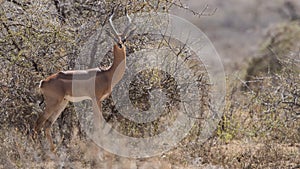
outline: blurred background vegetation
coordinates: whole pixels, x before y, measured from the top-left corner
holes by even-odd
[[[78,117],[71,103],[58,119],[53,128],[53,135],[59,147],[56,155],[50,154],[42,132],[37,140],[32,140],[30,136],[34,123],[38,116],[43,110],[44,105],[40,104],[42,99],[38,91],[38,85],[40,80],[57,71],[73,69],[80,51],[86,42],[100,27],[105,25],[113,7],[120,6],[116,18],[124,14],[125,8],[129,13],[152,12],[165,12],[176,13],[180,10],[204,20],[204,23],[216,21],[214,15],[218,18],[225,18],[219,26],[222,30],[233,29],[233,32],[244,31],[260,18],[262,8],[249,9],[242,6],[248,3],[241,0],[237,6],[230,0],[226,3],[217,0],[211,1],[209,8],[205,2],[172,0],[156,0],[144,1],[136,0],[118,1],[44,0],[37,1],[29,0],[2,0],[0,8],[0,64],[1,68],[0,75],[0,106],[0,168],[103,168],[107,162],[105,157],[99,159],[99,150],[91,142],[82,129]],[[300,166],[300,69],[300,19],[298,12],[299,4],[293,1],[282,3],[278,1],[265,5],[263,1],[255,0],[251,4],[265,7],[267,13],[273,9],[281,9],[277,11],[282,18],[277,21],[272,20],[265,30],[255,30],[264,33],[264,37],[259,33],[259,39],[253,40],[250,32],[249,39],[225,32],[215,32],[215,24],[206,24],[203,29],[208,31],[208,35],[214,39],[214,35],[219,39],[228,35],[234,35],[227,42],[215,43],[225,61],[227,77],[227,87],[226,104],[222,118],[215,133],[204,144],[198,140],[201,128],[201,120],[197,121],[188,136],[173,149],[161,156],[147,159],[128,159],[115,156],[113,161],[115,166],[125,168],[126,164],[138,168],[157,165],[157,168],[207,168],[211,167],[226,168],[296,168]],[[143,108],[147,107],[147,92],[136,90],[137,86],[146,86],[154,89],[161,87],[171,91],[170,97],[176,100],[176,86],[171,78],[160,72],[150,70],[139,74],[138,83],[132,83],[131,96],[134,104]],[[158,120],[150,124],[139,125],[126,120],[119,115],[110,98],[104,101],[104,116],[120,131],[130,136],[143,137],[156,134],[164,129],[159,127],[163,121]],[[155,45],[156,39],[149,36],[135,37],[128,44],[128,53]],[[204,78],[201,88],[204,100],[200,104],[209,105],[209,89],[208,80]],[[246,48],[240,42],[248,40],[256,44],[254,52],[245,53]],[[246,24],[236,23],[248,15],[244,9],[248,9],[256,20]],[[104,63],[97,63],[97,66],[109,66],[112,60],[111,52],[105,53]],[[239,10],[245,12],[245,16],[235,19],[235,12]],[[198,4],[199,8],[188,7],[184,4]],[[160,78],[147,81],[147,76],[156,76]],[[231,11],[220,17],[218,11],[223,12],[227,10]],[[163,78],[165,83],[157,85]],[[201,76],[207,76],[204,70]],[[173,118],[170,114],[171,123]]]

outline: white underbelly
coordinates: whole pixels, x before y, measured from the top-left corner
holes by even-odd
[[[79,102],[84,100],[88,100],[86,99],[90,100],[92,99],[88,96],[74,97],[68,95],[64,97],[66,98],[65,99],[72,102]]]

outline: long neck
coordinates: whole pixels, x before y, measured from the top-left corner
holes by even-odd
[[[114,45],[113,52],[114,57],[112,66],[110,67],[108,71],[111,82],[112,88],[121,80],[125,72],[126,66],[126,49],[124,45],[123,44],[121,49],[118,45]]]

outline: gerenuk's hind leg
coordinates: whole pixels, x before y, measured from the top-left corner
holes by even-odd
[[[54,107],[51,108],[54,110],[50,117],[47,119],[44,126],[45,126],[45,134],[48,141],[49,142],[51,151],[55,152],[54,151],[56,150],[56,146],[54,145],[51,133],[51,128],[53,124],[59,116],[63,110],[64,110],[68,103],[68,101],[64,99],[63,101],[58,104]]]

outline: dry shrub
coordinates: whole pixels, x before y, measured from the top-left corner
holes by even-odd
[[[272,76],[273,75],[281,72],[282,69],[288,67],[293,68],[299,72],[300,71],[299,64],[300,35],[300,24],[297,20],[293,22],[290,22],[281,24],[270,30],[269,31],[265,39],[266,39],[261,46],[261,50],[260,52],[262,56],[257,58],[252,59],[247,69],[245,79],[248,86],[260,86],[259,82],[262,76],[268,75]],[[294,66],[290,63],[296,61],[298,65]],[[242,87],[245,89],[248,87],[244,86]],[[289,62],[288,64],[285,62]]]
[[[233,77],[228,77],[226,103],[223,116],[215,133],[212,137],[203,144],[198,144],[192,141],[190,144],[181,144],[175,149],[170,152],[170,160],[175,163],[192,164],[200,167],[207,163],[220,166],[227,168],[295,168],[299,167],[300,159],[299,145],[300,139],[300,90],[299,86],[300,82],[299,70],[300,66],[299,60],[299,53],[300,25],[295,22],[278,28],[278,32],[274,33],[274,39],[269,41],[268,49],[264,50],[264,57],[255,59],[250,63],[246,80],[247,84],[239,78]],[[241,81],[244,86],[244,90],[240,90]]]
[[[246,77],[246,84],[243,86],[246,90],[245,97],[248,103],[245,104],[246,109],[242,110],[242,114],[247,114],[246,117],[251,119],[249,120],[245,119],[245,124],[251,128],[250,133],[255,137],[259,137],[260,139],[276,141],[282,143],[295,143],[299,142],[299,121],[300,101],[299,103],[300,90],[299,85],[300,79],[299,75],[300,71],[300,56],[299,52],[300,28],[299,22],[291,22],[280,25],[271,30],[264,45],[263,46],[261,51],[265,53],[263,57],[255,59],[249,65]]]
[[[183,93],[187,96],[181,96],[182,92],[190,85],[192,78],[194,81],[194,85],[197,86],[198,92],[201,97],[198,102],[201,107],[199,111],[204,112],[209,112],[210,108],[209,106],[210,100],[210,86],[207,73],[203,65],[195,55],[196,54],[183,44],[174,39],[166,41],[160,39],[162,43],[157,43],[158,37],[153,38],[153,34],[148,36],[144,36],[144,43],[146,40],[147,44],[142,46],[145,48],[151,48],[157,50],[168,48],[181,60],[184,60],[184,65],[177,64],[176,70],[184,71],[186,69],[190,69],[189,71],[193,72],[193,77],[184,82],[179,83],[178,78],[176,80],[177,72],[166,72],[157,68],[145,68],[142,71],[138,72],[130,82],[130,86],[118,86],[121,88],[128,88],[130,101],[134,108],[138,110],[141,117],[146,118],[148,117],[147,112],[150,108],[157,110],[158,117],[156,120],[145,123],[138,123],[124,117],[120,114],[114,105],[112,99],[105,100],[103,104],[104,116],[107,121],[118,131],[126,135],[134,137],[148,137],[156,135],[164,131],[167,127],[171,126],[175,119],[177,118],[178,114],[173,111],[173,108],[180,109],[179,104],[186,102],[182,98],[188,96],[191,92]],[[163,105],[151,102],[151,97],[156,94],[151,93],[157,90],[159,91],[165,96],[166,100],[161,101],[166,101]],[[194,129],[192,133],[193,137],[197,137],[201,128],[200,121],[194,126],[198,129]],[[162,53],[159,57],[163,60],[168,58],[169,56]],[[157,106],[163,106],[164,108],[163,112],[158,112],[162,110],[162,108]],[[137,49],[129,48],[129,51]],[[140,48],[140,45],[135,46]],[[179,110],[185,113],[184,110]],[[172,65],[170,69],[173,69]],[[196,114],[200,114],[198,111]]]
[[[240,80],[229,76],[229,80],[226,99],[226,104],[222,118],[214,135],[203,144],[193,140],[187,144],[180,144],[174,149],[170,153],[169,159],[175,164],[179,163],[201,167],[205,164],[211,164],[228,168],[295,168],[299,167],[300,159],[299,145],[300,139],[300,118],[299,114],[300,110],[299,94],[300,90],[299,86],[300,80],[299,73],[288,66],[283,68],[279,74],[261,79],[261,86],[256,91],[240,91]]]

